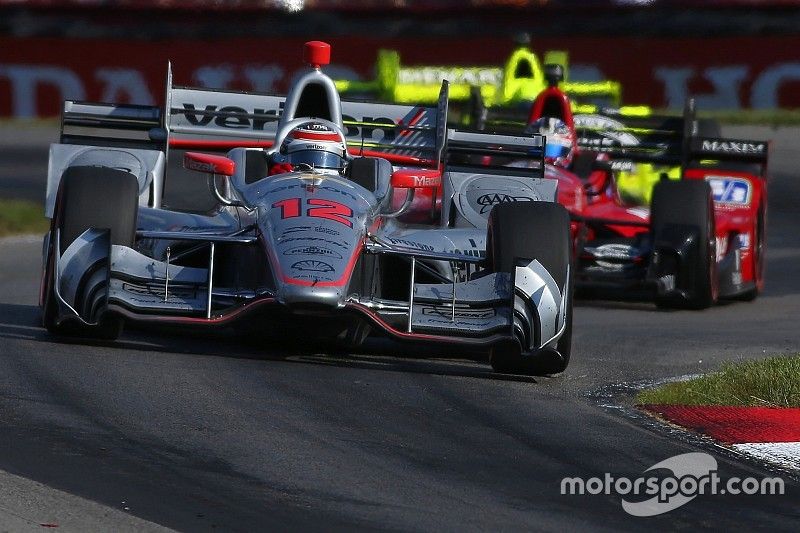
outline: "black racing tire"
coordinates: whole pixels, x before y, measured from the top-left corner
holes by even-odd
[[[89,337],[108,340],[116,339],[121,333],[123,322],[121,318],[104,315],[97,326],[90,327],[68,322],[61,324],[56,323],[57,307],[53,283],[54,277],[55,229],[60,231],[60,249],[62,254],[73,241],[89,228],[109,229],[111,244],[132,247],[135,239],[138,205],[138,182],[135,176],[125,171],[104,167],[83,166],[67,168],[61,179],[51,224],[50,243],[43,277],[43,324],[49,332],[56,335]]]
[[[61,204],[58,216],[61,232],[61,252],[88,228],[111,229],[111,244],[127,246],[132,246],[135,238],[138,200],[138,181],[134,175],[125,171],[103,167],[71,167],[62,175],[60,196]]]
[[[517,261],[537,259],[552,275],[559,288],[567,286],[567,305],[566,328],[557,345],[558,354],[549,353],[542,355],[530,356],[521,354],[518,343],[512,342],[492,349],[491,360],[493,369],[498,372],[534,375],[545,375],[563,372],[569,363],[571,348],[572,322],[572,274],[567,281],[567,274],[571,261],[570,247],[569,214],[561,204],[546,202],[515,202],[498,204],[489,215],[487,239],[487,262],[492,272],[512,272],[517,265]]]
[[[698,232],[698,250],[689,268],[689,280],[681,280],[681,285],[687,292],[687,297],[665,296],[656,296],[655,301],[657,307],[675,309],[704,309],[716,304],[718,283],[716,269],[716,243],[713,199],[709,184],[703,180],[688,180],[672,181],[666,180],[655,184],[651,206],[651,231],[653,242],[659,241],[659,236],[667,225],[678,225],[695,227]]]

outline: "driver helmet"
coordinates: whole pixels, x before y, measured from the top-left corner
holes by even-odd
[[[318,123],[308,123],[294,129],[288,134],[281,151],[286,157],[286,161],[294,166],[307,165],[314,169],[343,171],[345,164],[346,148],[339,134],[326,125]]]
[[[575,135],[564,122],[559,119],[551,117],[543,117],[531,123],[526,127],[526,133],[538,133],[544,135],[546,139],[545,152],[545,161],[556,166],[567,167],[572,163],[575,140]]]

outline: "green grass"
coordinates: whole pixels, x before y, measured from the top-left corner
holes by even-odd
[[[38,234],[44,234],[49,228],[49,220],[45,218],[43,205],[37,203],[21,200],[0,199],[0,237],[12,235],[33,233]]]
[[[669,383],[654,389],[645,390],[639,393],[636,399],[637,404],[725,405],[738,406],[757,406],[800,407],[800,354],[793,356],[778,356],[760,360],[732,363],[726,363],[720,370],[688,381]]]

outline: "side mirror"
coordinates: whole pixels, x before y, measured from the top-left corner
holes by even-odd
[[[428,188],[435,189],[441,187],[442,181],[442,175],[440,170],[436,169],[402,169],[393,172],[390,181],[392,187],[402,189],[406,189],[406,197],[404,202],[399,209],[391,213],[382,214],[385,217],[390,218],[400,216],[408,210],[413,202],[415,190],[418,189]],[[436,204],[434,193],[433,206]]]
[[[235,171],[235,162],[227,157],[195,152],[186,152],[184,156],[184,160],[183,164],[186,169],[197,171],[209,174],[221,175],[231,177]]]
[[[234,161],[226,157],[216,155],[193,152],[185,152],[183,164],[186,169],[192,170],[208,174],[208,185],[215,198],[222,204],[228,206],[239,206],[241,203],[231,198],[230,184],[228,178],[234,174],[236,165]],[[223,191],[220,191],[217,176],[223,176]]]
[[[441,171],[434,169],[402,169],[393,172],[390,181],[392,187],[397,188],[415,189],[420,188],[437,188],[441,186],[442,182],[442,178]]]

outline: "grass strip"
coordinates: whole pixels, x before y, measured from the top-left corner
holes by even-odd
[[[0,237],[23,234],[44,234],[49,228],[49,220],[45,218],[43,205],[37,203],[23,200],[7,199],[0,199]]]
[[[637,395],[636,404],[715,405],[777,407],[800,407],[800,353],[793,356],[774,356],[766,359],[724,364],[719,370],[700,377],[685,381],[668,383],[659,387],[642,391]]]

